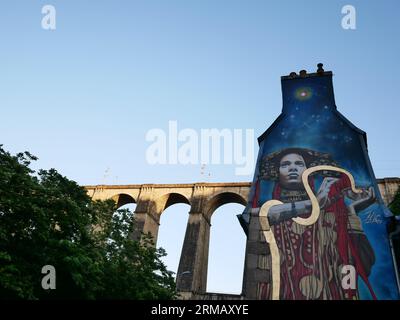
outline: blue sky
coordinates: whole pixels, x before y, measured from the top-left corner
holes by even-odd
[[[65,175],[83,185],[92,184],[174,183],[206,181],[251,181],[252,175],[236,176],[234,165],[209,165],[201,175],[201,165],[151,165],[146,162],[145,153],[149,145],[144,136],[152,127],[167,130],[170,119],[178,121],[178,129],[191,128],[198,130],[203,128],[254,129],[256,137],[264,132],[282,110],[280,76],[304,69],[314,73],[317,62],[323,62],[326,70],[333,70],[336,103],[339,111],[367,133],[369,154],[377,177],[400,176],[400,151],[397,140],[400,115],[398,101],[400,65],[398,61],[400,45],[400,3],[396,0],[374,1],[312,1],[235,1],[84,1],[64,0],[30,1],[15,0],[0,2],[1,65],[0,82],[0,107],[1,113],[0,142],[11,152],[27,150],[39,157],[36,168],[56,168]],[[228,205],[217,212],[212,227],[236,231],[235,214],[242,210],[241,206]],[[57,30],[49,31],[41,29],[42,5],[53,4],[57,11]],[[356,7],[357,30],[344,30],[341,26],[341,9],[346,3]],[[163,227],[176,230],[174,215],[177,211],[184,231],[187,209],[177,206],[175,211],[162,216]],[[230,278],[219,283],[211,271],[212,291],[232,291]],[[239,265],[244,253],[244,239],[242,235],[228,239],[231,244],[239,248],[235,265]],[[168,231],[161,230],[165,235],[160,236],[171,256],[181,249],[169,249]],[[223,270],[223,262],[218,262],[210,269]],[[222,236],[215,243],[229,241]],[[217,246],[211,240],[211,252]]]

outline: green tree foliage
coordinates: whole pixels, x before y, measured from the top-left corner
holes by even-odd
[[[399,187],[394,198],[394,199],[390,205],[389,208],[393,213],[395,215],[400,215],[400,187]]]
[[[0,299],[172,299],[176,297],[174,280],[171,272],[166,269],[160,258],[165,255],[165,251],[154,247],[149,236],[144,236],[141,242],[135,241],[129,236],[135,228],[130,210],[116,210],[114,201],[92,201],[85,189],[53,170],[34,172],[30,167],[30,162],[37,159],[27,152],[18,154],[14,156],[4,150],[0,144]],[[40,284],[44,275],[41,271],[44,265],[53,265],[56,270],[56,290],[44,290]]]

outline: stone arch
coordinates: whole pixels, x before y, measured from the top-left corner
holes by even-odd
[[[245,206],[246,206],[247,202],[245,198],[241,195],[237,193],[233,192],[222,192],[215,195],[209,200],[207,202],[206,207],[204,213],[206,217],[210,220],[212,215],[215,211],[217,209],[221,206],[230,203],[234,203],[241,204]]]
[[[184,195],[180,193],[172,192],[163,195],[157,198],[152,205],[155,213],[160,216],[164,210],[173,205],[178,203],[182,203],[186,204],[191,205],[191,204],[188,198]]]
[[[124,205],[132,203],[136,204],[136,200],[130,195],[125,193],[120,193],[111,197],[116,203],[118,209]]]
[[[243,232],[240,224],[236,216],[239,213],[243,212],[246,205],[237,201],[235,203],[231,202],[223,204],[214,210],[209,231],[209,243],[207,263],[206,292],[212,292],[242,294],[243,286],[243,281],[244,263],[246,243],[246,236]]]
[[[183,194],[175,192],[170,192],[163,195],[156,199],[154,204],[156,209],[155,211],[158,220],[157,239],[156,243],[157,247],[163,247],[167,252],[167,256],[161,259],[166,265],[170,271],[173,271],[177,276],[179,263],[181,257],[182,247],[184,243],[185,235],[185,231],[187,226],[191,204],[188,198]],[[173,229],[173,234],[166,236]]]

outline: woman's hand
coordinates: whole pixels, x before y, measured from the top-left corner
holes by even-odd
[[[318,200],[319,204],[321,208],[325,208],[329,203],[329,199],[328,197],[330,189],[333,184],[339,180],[338,178],[334,178],[330,177],[331,178],[325,178],[322,183],[318,191],[316,196]]]
[[[363,189],[361,193],[357,194],[357,200],[352,204],[353,208],[354,206],[355,212],[357,212],[361,211],[369,206],[376,201],[376,197],[375,192],[373,187],[372,186],[367,189]]]

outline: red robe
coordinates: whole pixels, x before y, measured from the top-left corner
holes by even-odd
[[[350,226],[348,216],[349,212],[344,202],[343,190],[350,188],[350,181],[346,175],[342,175],[331,187],[327,198],[331,199],[329,206],[321,210],[319,218],[315,224],[308,226],[302,226],[289,219],[271,227],[273,231],[279,250],[281,263],[280,270],[280,299],[295,300],[312,299],[337,300],[346,299],[350,300],[357,299],[357,289],[343,289],[342,284],[341,266],[346,265],[353,265],[357,274],[361,277],[367,286],[374,301],[376,296],[368,280],[366,272],[356,248],[350,236]],[[272,288],[270,283],[261,283],[259,289],[259,299],[270,299]],[[277,182],[274,189],[272,199],[281,200],[281,188]],[[255,195],[253,202],[253,207],[258,207],[259,191],[259,184],[257,181]],[[304,218],[310,214],[300,216]],[[311,186],[313,190],[313,182]]]

